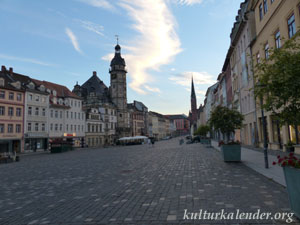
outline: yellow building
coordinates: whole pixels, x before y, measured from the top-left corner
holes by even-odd
[[[279,48],[284,44],[284,40],[287,40],[294,36],[296,32],[298,32],[300,25],[300,0],[255,0],[251,2],[255,15],[256,35],[256,39],[252,46],[252,53],[254,65],[260,62],[261,58],[268,58],[270,49],[273,48]],[[297,133],[295,127],[287,126],[280,127],[278,122],[272,116],[270,112],[265,112],[267,127],[267,135],[270,149],[284,149],[283,146],[290,140],[295,141]],[[257,110],[258,132],[260,145],[262,148],[263,144],[261,109],[259,102],[257,102]],[[298,126],[298,130],[300,130],[300,126]]]
[[[3,155],[12,154],[15,152],[24,152],[24,139],[23,135],[24,131],[24,90],[23,90],[20,81],[14,82],[9,75],[10,71],[6,70],[6,69],[3,65],[0,72],[0,154]]]

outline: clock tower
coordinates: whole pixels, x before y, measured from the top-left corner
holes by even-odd
[[[127,91],[126,76],[127,70],[126,72],[125,65],[126,67],[125,61],[121,56],[121,48],[119,44],[118,43],[115,47],[115,53],[114,57],[111,62],[110,67],[109,74],[110,72],[110,94],[112,101],[117,108],[117,132],[118,132],[120,136],[125,136],[126,131],[129,127],[129,115],[127,109]]]

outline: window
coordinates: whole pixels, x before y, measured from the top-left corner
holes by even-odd
[[[4,106],[0,106],[0,116],[6,115],[5,114],[5,107]]]
[[[21,126],[22,125],[18,124],[16,126],[16,133],[21,133]]]
[[[53,129],[53,124],[51,122],[50,127],[51,132]]]
[[[4,124],[0,124],[0,133],[4,133],[4,128],[5,130]]]
[[[31,102],[33,98],[32,94],[28,94],[30,95],[28,97]]]
[[[60,111],[60,118],[62,118],[62,111]]]
[[[68,123],[66,126],[66,131],[68,131]]]
[[[269,47],[268,42],[265,46],[265,50],[264,48],[265,52],[265,59],[269,59]]]
[[[66,111],[66,118],[70,117],[69,116],[69,111]]]
[[[60,131],[62,131],[62,124],[60,124]]]
[[[31,123],[28,123],[27,129],[29,130],[27,131],[31,131]]]
[[[277,49],[281,47],[280,33],[279,29],[275,34],[275,44]]]
[[[16,116],[20,117],[21,115],[21,108],[16,108]]]
[[[21,101],[22,99],[22,95],[21,94],[17,94],[17,101]]]
[[[2,86],[3,88],[4,84],[4,79],[2,78],[0,78],[0,86]]]
[[[53,110],[51,110],[50,113],[50,117],[53,118]]]
[[[75,111],[74,113],[74,119],[76,119],[76,117],[77,113]]]
[[[55,131],[59,130],[58,129],[58,124],[55,124]]]
[[[46,116],[46,109],[44,107],[42,110],[42,116]]]
[[[9,100],[14,100],[14,93],[13,92],[9,92]]]
[[[35,123],[35,131],[38,131],[39,129],[39,124],[37,123]]]
[[[83,124],[82,127],[82,133],[84,129],[84,128]]]
[[[58,111],[55,111],[55,118],[58,118]]]
[[[263,18],[263,7],[261,3],[259,6],[259,17],[261,21]]]
[[[13,124],[8,124],[8,131],[7,129],[8,133],[13,133]]]
[[[257,53],[256,58],[257,64],[261,63],[260,62],[260,55],[261,54]]]
[[[108,109],[105,109],[105,114],[108,114]]]
[[[295,17],[293,13],[289,18],[288,21],[288,26],[289,38],[293,37],[295,35],[296,31],[295,21]]]
[[[73,119],[73,113],[72,111],[70,117],[71,115],[71,119]]]
[[[80,125],[78,125],[78,131],[80,131]]]
[[[71,131],[73,131],[73,125],[71,123]]]
[[[266,14],[268,10],[268,7],[267,0],[264,0],[264,14]]]
[[[32,107],[28,107],[28,115],[32,115]]]
[[[0,99],[5,99],[5,91],[0,91]]]
[[[9,116],[13,116],[14,112],[14,111],[13,107],[9,107],[8,110],[8,114]]]
[[[39,114],[39,108],[37,106],[35,110],[35,115],[38,116]]]
[[[75,102],[75,107],[77,107],[77,101],[73,101]]]
[[[36,95],[35,98],[35,99],[38,103],[40,98],[39,96],[40,95]]]
[[[74,130],[76,133],[76,125],[74,125]]]
[[[43,122],[42,127],[42,131],[45,131],[45,124]]]

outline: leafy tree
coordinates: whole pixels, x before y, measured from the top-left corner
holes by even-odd
[[[285,42],[281,48],[277,49],[272,49],[270,52],[270,56],[268,60],[264,60],[255,66],[255,79],[260,83],[255,86],[255,96],[264,99],[263,104],[263,108],[272,112],[277,119],[283,124],[300,124],[300,42],[299,38],[300,34],[299,31],[293,38]]]
[[[194,134],[196,135],[205,136],[206,136],[206,134],[210,131],[210,127],[206,125],[203,125],[199,126],[197,130],[196,130]]]
[[[211,128],[220,131],[227,136],[227,137],[229,141],[230,133],[235,133],[235,129],[239,129],[242,127],[243,123],[244,117],[241,113],[236,110],[221,106],[218,106],[212,111],[211,116],[209,122]]]

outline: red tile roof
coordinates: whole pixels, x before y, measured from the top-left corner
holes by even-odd
[[[40,85],[44,85],[47,89],[54,90],[56,91],[57,95],[57,97],[70,97],[78,99],[82,99],[81,98],[72,92],[65,86],[61,85],[46,81],[42,81],[34,79],[32,79],[36,84]],[[51,91],[51,95],[53,95],[52,93]]]

